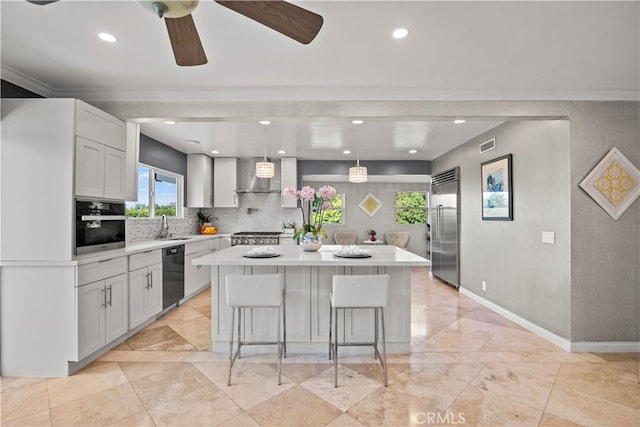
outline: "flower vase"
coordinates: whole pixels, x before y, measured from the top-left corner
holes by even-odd
[[[300,237],[300,245],[302,246],[303,250],[309,252],[313,252],[317,251],[321,248],[322,244],[322,237],[320,234],[317,238],[313,233],[310,232],[305,234]]]

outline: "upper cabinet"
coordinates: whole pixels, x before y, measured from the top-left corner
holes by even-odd
[[[187,207],[205,208],[209,208],[213,207],[213,184],[214,178],[213,173],[214,167],[212,158],[203,154],[188,154],[187,159]]]
[[[137,125],[126,123],[81,101],[77,101],[75,131],[76,136],[75,159],[75,196],[121,200],[137,200],[137,185],[133,183],[137,178],[137,152],[136,135]],[[132,145],[132,152],[128,155],[128,145]]]
[[[119,119],[92,106],[82,101],[78,100],[76,106],[76,135],[94,141],[121,151],[126,151],[126,123]]]
[[[297,208],[297,202],[296,198],[284,193],[285,188],[290,187],[297,188],[297,158],[281,158],[281,207],[286,208]]]
[[[237,158],[215,158],[214,161],[214,207],[238,207],[237,184],[238,163]]]
[[[125,190],[125,195],[124,199],[128,201],[138,201],[138,172],[139,152],[140,136],[139,123],[127,122],[126,125],[126,143]]]

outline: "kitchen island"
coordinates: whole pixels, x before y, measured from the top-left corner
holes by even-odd
[[[273,247],[280,256],[269,258],[247,258],[242,256],[254,247],[250,246],[236,246],[195,259],[193,265],[211,265],[212,331],[212,352],[228,352],[231,310],[226,306],[225,277],[231,274],[249,275],[279,273],[283,275],[286,292],[287,353],[323,353],[328,351],[329,331],[329,296],[333,275],[359,275],[390,274],[390,283],[386,318],[387,352],[392,353],[408,353],[410,349],[411,331],[411,266],[430,266],[430,261],[405,250],[385,245],[365,247],[371,253],[371,258],[339,258],[334,255],[343,247],[338,245],[325,245],[317,252],[304,252],[300,246],[290,245],[281,245]],[[344,319],[341,312],[339,339],[354,342],[369,342],[373,334],[373,310],[345,310]],[[268,309],[246,310],[244,339],[248,341],[269,341],[274,339],[276,311]],[[345,352],[358,352],[369,351],[362,347],[346,347]],[[245,352],[264,350],[258,346],[249,346]]]

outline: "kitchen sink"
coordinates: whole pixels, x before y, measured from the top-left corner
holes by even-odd
[[[191,240],[191,237],[176,237],[172,238],[168,238],[164,240],[167,240],[177,241],[184,240]]]

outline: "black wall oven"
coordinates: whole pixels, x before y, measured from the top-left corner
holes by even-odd
[[[125,206],[123,202],[89,201],[77,200],[75,209],[76,215],[75,240],[75,251],[76,255],[80,255],[104,250],[121,248],[125,247]]]

